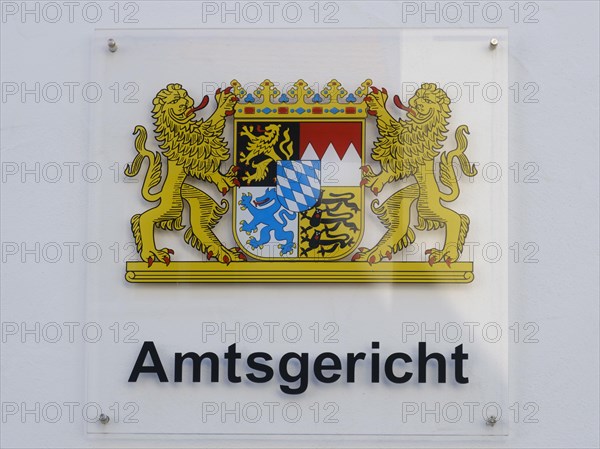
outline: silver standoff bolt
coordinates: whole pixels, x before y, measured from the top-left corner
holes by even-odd
[[[492,427],[499,421],[497,417],[495,416],[491,416],[486,419],[486,425],[492,426]]]
[[[497,38],[492,38],[490,41],[490,45],[491,49],[495,49],[498,46],[499,42]]]
[[[108,40],[108,48],[110,52],[116,52],[117,50],[117,45],[115,40],[111,38],[109,39]]]
[[[99,420],[102,424],[106,424],[110,421],[110,417],[107,415],[103,413],[99,415]]]

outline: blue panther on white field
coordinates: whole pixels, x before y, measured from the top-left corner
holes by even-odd
[[[240,222],[240,230],[249,234],[257,232],[258,225],[262,224],[265,226],[261,229],[258,240],[253,236],[246,242],[254,249],[263,246],[271,241],[271,233],[273,232],[275,240],[283,243],[278,246],[281,250],[280,255],[284,255],[292,252],[295,246],[294,239],[294,233],[284,229],[288,222],[296,218],[296,213],[284,209],[279,202],[275,188],[270,188],[266,190],[265,194],[252,201],[252,193],[243,194],[240,203],[242,210],[248,209],[254,219],[249,223],[244,220]]]

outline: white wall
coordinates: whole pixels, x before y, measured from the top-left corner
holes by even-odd
[[[516,323],[521,330],[519,342],[510,345],[510,403],[520,403],[521,417],[510,425],[510,436],[490,439],[402,439],[398,446],[435,447],[598,447],[598,253],[598,82],[598,2],[554,2],[498,3],[503,18],[492,24],[497,8],[489,2],[472,3],[473,21],[464,2],[440,5],[439,24],[433,14],[420,17],[422,2],[341,2],[317,5],[321,13],[315,26],[313,2],[300,4],[304,16],[295,24],[276,7],[272,25],[266,16],[256,24],[248,23],[249,16],[228,14],[223,21],[218,14],[203,17],[203,12],[222,7],[220,2],[161,2],[113,3],[38,4],[39,12],[21,16],[21,2],[2,2],[1,65],[3,90],[37,83],[48,89],[37,103],[33,95],[11,95],[1,100],[1,144],[3,172],[18,167],[53,169],[53,162],[62,166],[63,178],[57,183],[46,182],[55,172],[41,170],[39,183],[31,173],[22,183],[20,173],[2,180],[2,242],[47,243],[86,242],[85,216],[87,184],[80,170],[88,161],[89,107],[78,86],[90,81],[92,31],[97,28],[320,26],[325,27],[379,26],[508,27],[510,34],[510,85],[519,84],[509,93],[521,95],[510,102],[510,161],[519,165],[519,182],[510,182],[509,241],[520,243],[519,259],[510,264],[509,323]],[[71,263],[66,253],[55,263],[3,254],[1,319],[3,323],[60,323],[85,321],[85,263],[78,248]],[[1,401],[7,403],[43,404],[85,401],[84,341],[53,343],[8,337],[2,345]],[[167,439],[88,439],[81,418],[70,424],[65,418],[56,424],[5,416],[1,426],[1,447],[130,447],[193,446],[199,443],[192,438],[172,442]],[[539,326],[538,343],[523,343],[523,326],[531,322]],[[524,422],[524,403],[539,405],[538,423]],[[537,263],[523,263],[528,241],[538,245]],[[63,85],[63,97],[55,103],[46,100],[54,95],[50,82]],[[456,4],[462,8],[463,16],[455,25],[451,22]],[[337,23],[323,23],[325,13],[336,11]],[[534,183],[523,182],[534,166],[539,168]],[[71,102],[64,83],[78,83]],[[74,167],[73,182],[67,181],[69,164]],[[129,12],[137,23],[124,23]],[[102,11],[102,19],[92,24],[97,12]],[[114,94],[107,86],[102,86],[105,94]],[[57,10],[63,16],[54,24]],[[26,5],[35,12],[35,2]]]

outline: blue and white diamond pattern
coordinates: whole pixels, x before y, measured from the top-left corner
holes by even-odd
[[[311,209],[317,202],[320,196],[321,184],[321,160],[309,160],[295,161],[285,160],[277,162],[277,192],[278,198],[282,206],[287,209],[294,212],[302,212]]]

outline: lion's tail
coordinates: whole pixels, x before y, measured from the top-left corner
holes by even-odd
[[[293,213],[282,208],[278,215],[282,222],[284,227],[286,226],[288,222],[296,218],[296,213]]]
[[[457,142],[457,148],[448,153],[443,153],[440,157],[440,177],[442,184],[450,189],[450,193],[441,193],[441,199],[448,202],[453,201],[458,198],[460,191],[457,180],[456,173],[453,166],[453,162],[454,158],[458,158],[462,171],[466,176],[473,177],[478,173],[475,166],[470,163],[465,153],[468,145],[468,141],[466,136],[469,132],[467,125],[460,125],[455,132],[455,138]]]
[[[149,165],[142,188],[142,195],[147,201],[152,202],[156,201],[160,199],[160,193],[153,194],[149,191],[160,183],[162,175],[162,166],[161,155],[158,153],[154,153],[146,149],[147,133],[146,129],[142,125],[137,125],[134,130],[133,134],[137,136],[135,140],[135,147],[137,154],[131,164],[128,164],[124,172],[126,176],[133,177],[138,174],[145,158],[149,159]]]
[[[293,142],[291,142],[291,140],[288,129],[285,129],[283,134],[284,138],[284,140],[280,143],[279,148],[281,152],[285,157],[285,159],[289,159],[291,156],[293,152]]]

